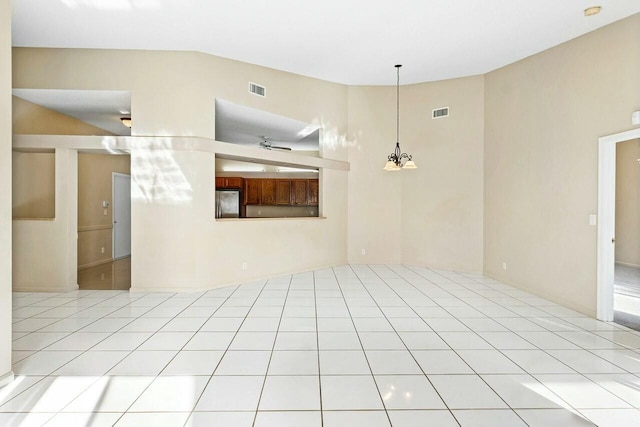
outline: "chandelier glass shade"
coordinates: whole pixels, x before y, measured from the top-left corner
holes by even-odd
[[[122,123],[125,127],[130,128],[132,127],[132,121],[131,117],[122,117],[120,119]]]

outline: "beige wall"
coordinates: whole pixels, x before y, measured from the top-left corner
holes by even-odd
[[[395,88],[387,87],[349,86],[349,108],[348,112],[349,130],[349,155],[350,169],[348,183],[348,259],[350,263],[386,263],[397,264],[401,263],[401,220],[402,174],[406,172],[391,173],[383,171],[387,156],[395,147]],[[407,143],[402,145],[407,151],[413,145]]]
[[[12,117],[14,134],[38,134],[61,135],[114,135],[103,129],[96,127],[72,117],[57,112],[38,105],[14,96],[12,98],[12,107],[13,115]]]
[[[401,171],[402,187],[402,264],[426,266],[466,272],[483,272],[483,179],[484,76],[477,76],[405,87],[401,99],[403,103],[401,147],[413,155],[418,166],[416,170]],[[432,109],[449,106],[449,118],[431,119]]]
[[[343,244],[346,227],[344,209],[346,202],[345,172],[324,170],[321,178],[324,186],[322,190],[323,212],[328,219],[302,219],[247,221],[215,221],[213,154],[194,152],[156,152],[136,150],[132,152],[132,290],[189,289],[207,288],[269,275],[300,271],[319,266],[337,265],[345,262],[345,248]],[[246,271],[240,270],[243,262],[249,263]]]
[[[465,271],[482,271],[483,160],[483,129],[484,87],[483,76],[403,86],[400,91],[401,110],[400,141],[402,150],[414,156],[419,169],[396,172],[382,171],[387,157],[395,148],[396,132],[395,87],[349,87],[349,159],[351,166],[349,177],[349,263],[402,263]],[[451,114],[448,118],[431,120],[432,109],[449,106]]]
[[[13,219],[32,219],[55,218],[55,153],[14,152],[12,154],[12,184],[13,190],[12,195]]]
[[[596,311],[596,227],[589,225],[588,216],[597,212],[597,151],[598,137],[630,129],[630,114],[640,106],[640,14],[629,18],[485,75],[485,159],[484,266],[486,274],[591,315]],[[507,270],[503,270],[502,262],[507,263]]]
[[[0,387],[12,379],[11,370],[11,311],[12,307],[11,286],[12,270],[11,272],[12,258],[11,240],[12,230],[11,185],[11,84],[11,4],[10,0],[0,0]]]
[[[188,289],[205,288],[283,273],[346,263],[346,198],[347,176],[346,172],[328,171],[321,176],[323,213],[328,219],[270,220],[237,223],[214,221],[215,174],[213,153],[179,152],[171,150],[149,150],[141,148],[131,152],[132,198],[132,290]],[[214,137],[215,97],[277,114],[320,125],[325,129],[321,150],[324,157],[346,160],[347,90],[345,86],[199,53],[64,49],[38,49],[16,48],[14,52],[14,88],[101,89],[130,91],[134,124],[133,135]],[[266,99],[248,93],[246,84],[249,80],[265,85],[270,93]],[[240,269],[244,260],[250,265],[246,272]]]
[[[640,140],[633,140],[616,144],[616,206],[615,229],[616,242],[615,247],[615,261],[619,263],[640,267],[640,165],[637,161],[640,157]]]
[[[13,291],[37,291],[64,292],[77,289],[77,185],[77,151],[68,149],[55,149],[55,218],[46,220],[13,220],[12,262],[13,260]]]
[[[130,174],[130,156],[123,155],[91,154],[79,153],[78,158],[78,269],[94,266],[112,260],[112,230],[113,226],[112,203],[112,173]],[[101,203],[107,200],[111,205],[105,209]]]

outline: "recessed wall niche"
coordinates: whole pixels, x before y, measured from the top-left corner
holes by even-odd
[[[318,157],[319,153],[320,131],[319,126],[290,118],[237,104],[225,100],[215,99],[215,139],[218,141],[260,148],[268,150],[291,151],[299,154]]]

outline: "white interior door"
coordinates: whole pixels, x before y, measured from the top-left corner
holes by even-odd
[[[117,259],[129,256],[131,255],[131,184],[130,175],[126,175],[117,173],[113,173],[113,231],[113,258]]]

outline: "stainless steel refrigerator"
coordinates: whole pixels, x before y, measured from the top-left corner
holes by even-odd
[[[240,218],[240,190],[216,190],[216,197],[215,201],[216,211],[216,218]]]

